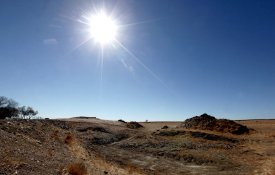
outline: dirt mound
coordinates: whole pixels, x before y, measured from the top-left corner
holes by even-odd
[[[203,114],[200,116],[196,116],[188,119],[181,125],[185,128],[191,129],[210,130],[214,131],[230,133],[235,134],[240,134],[249,133],[249,129],[247,127],[237,123],[231,120],[223,119],[217,119],[214,117],[207,114]]]
[[[137,122],[129,122],[129,124],[128,122],[126,126],[129,128],[134,129],[142,128],[143,126]]]
[[[125,120],[119,119],[118,122],[124,123],[128,123],[124,121]]]

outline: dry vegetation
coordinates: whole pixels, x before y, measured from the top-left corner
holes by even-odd
[[[67,170],[67,174],[72,175],[87,175],[87,171],[86,166],[82,163],[78,163],[74,164],[71,164],[69,165]]]
[[[181,122],[152,122],[140,123],[141,125],[119,122],[84,118],[86,119],[56,120],[0,120],[0,135],[1,139],[0,148],[0,154],[1,158],[0,167],[0,174],[6,175],[14,174],[27,175],[31,174],[60,175],[91,175],[110,174],[114,175],[133,174],[205,174],[275,174],[275,120],[259,120],[237,121],[237,123],[247,126],[256,130],[249,133],[238,135],[227,132],[204,130],[197,128],[182,128]]]

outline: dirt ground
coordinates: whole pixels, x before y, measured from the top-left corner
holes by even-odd
[[[201,174],[211,175],[216,174],[228,175],[235,174],[249,174],[275,175],[275,120],[256,120],[236,121],[239,123],[254,129],[250,134],[236,135],[228,133],[222,133],[210,131],[194,130],[180,128],[180,122],[153,122],[139,123],[145,127],[134,129],[127,128],[126,123],[115,121],[100,120],[94,118],[92,119],[40,120],[0,120],[0,155],[1,159],[0,164],[0,175],[13,175],[17,174],[24,175],[34,174],[49,175],[99,175],[103,174],[120,175],[128,174],[163,175],[184,174],[188,175]],[[165,129],[160,129],[164,126],[168,127]]]

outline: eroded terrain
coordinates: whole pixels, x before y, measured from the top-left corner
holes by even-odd
[[[73,119],[69,120],[0,120],[0,135],[1,139],[0,152],[1,159],[0,166],[0,174],[18,174],[22,175],[33,174],[81,174],[116,174],[120,175],[125,174],[196,174],[275,174],[275,120],[259,120],[237,121],[240,123],[256,130],[248,134],[236,135],[228,133],[222,133],[215,131],[187,129],[179,127],[181,122],[154,122],[140,123],[145,127],[134,129],[129,128],[126,123],[114,121],[107,121],[95,119]],[[165,126],[166,129],[160,129]]]

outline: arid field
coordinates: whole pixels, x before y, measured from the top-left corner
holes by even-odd
[[[103,174],[118,175],[135,174],[162,175],[184,174],[188,175],[201,174],[222,174],[226,175],[237,174],[244,174],[249,175],[254,174],[275,175],[275,120],[251,120],[235,121],[238,123],[246,126],[252,130],[248,133],[242,134],[234,134],[209,130],[189,129],[181,127],[182,122],[148,122],[140,123],[143,127],[138,128],[134,125],[121,121],[109,121],[92,118],[71,118],[73,119],[53,120],[0,120],[0,135],[1,139],[0,146],[0,175],[11,175],[15,174],[24,175],[86,175],[99,175]]]

